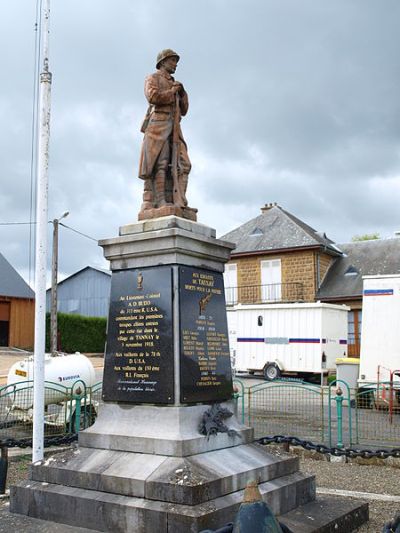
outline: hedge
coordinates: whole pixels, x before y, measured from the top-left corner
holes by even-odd
[[[58,328],[61,351],[68,353],[73,353],[77,351],[89,353],[100,353],[104,352],[106,336],[106,318],[100,317],[90,317],[74,314],[58,313]],[[46,315],[46,350],[50,351],[50,314]]]

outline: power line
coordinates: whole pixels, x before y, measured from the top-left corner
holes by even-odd
[[[65,223],[60,222],[59,224],[64,227],[80,235],[93,241],[98,242],[98,239],[92,237],[69,226],[64,224]],[[37,223],[35,222],[0,222],[0,226],[4,226],[23,225],[34,225]],[[51,222],[53,221],[48,221],[49,224],[53,223]]]
[[[96,242],[97,244],[98,240],[90,236],[75,229],[65,224],[60,222],[60,225],[78,234]]]
[[[33,225],[37,223],[35,222],[0,222],[0,226],[20,225]]]

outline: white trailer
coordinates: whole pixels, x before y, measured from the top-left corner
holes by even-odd
[[[331,305],[333,304],[317,303],[287,304],[266,304],[252,305],[240,304],[227,310],[229,332],[236,328],[236,335],[230,334],[230,340],[235,339],[231,346],[231,353],[235,355],[235,371],[240,372],[262,372],[266,380],[271,381],[279,377],[283,373],[294,373],[298,375],[325,374],[335,371],[335,358],[347,356],[347,320],[349,308],[343,305]]]
[[[360,363],[359,386],[377,382],[388,382],[392,379],[395,383],[399,381],[399,377],[396,371],[400,372],[400,275],[378,275],[374,276],[364,276],[363,281],[363,295],[361,340]]]

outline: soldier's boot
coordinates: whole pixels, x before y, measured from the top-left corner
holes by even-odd
[[[151,209],[153,206],[153,188],[152,179],[146,179],[145,178],[144,183],[143,202],[141,206],[141,211],[148,210],[146,209]]]

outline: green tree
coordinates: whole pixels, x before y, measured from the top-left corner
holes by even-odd
[[[354,235],[352,238],[352,242],[366,241],[369,240],[378,240],[380,239],[380,235],[378,232],[374,232],[374,233],[359,235]]]

